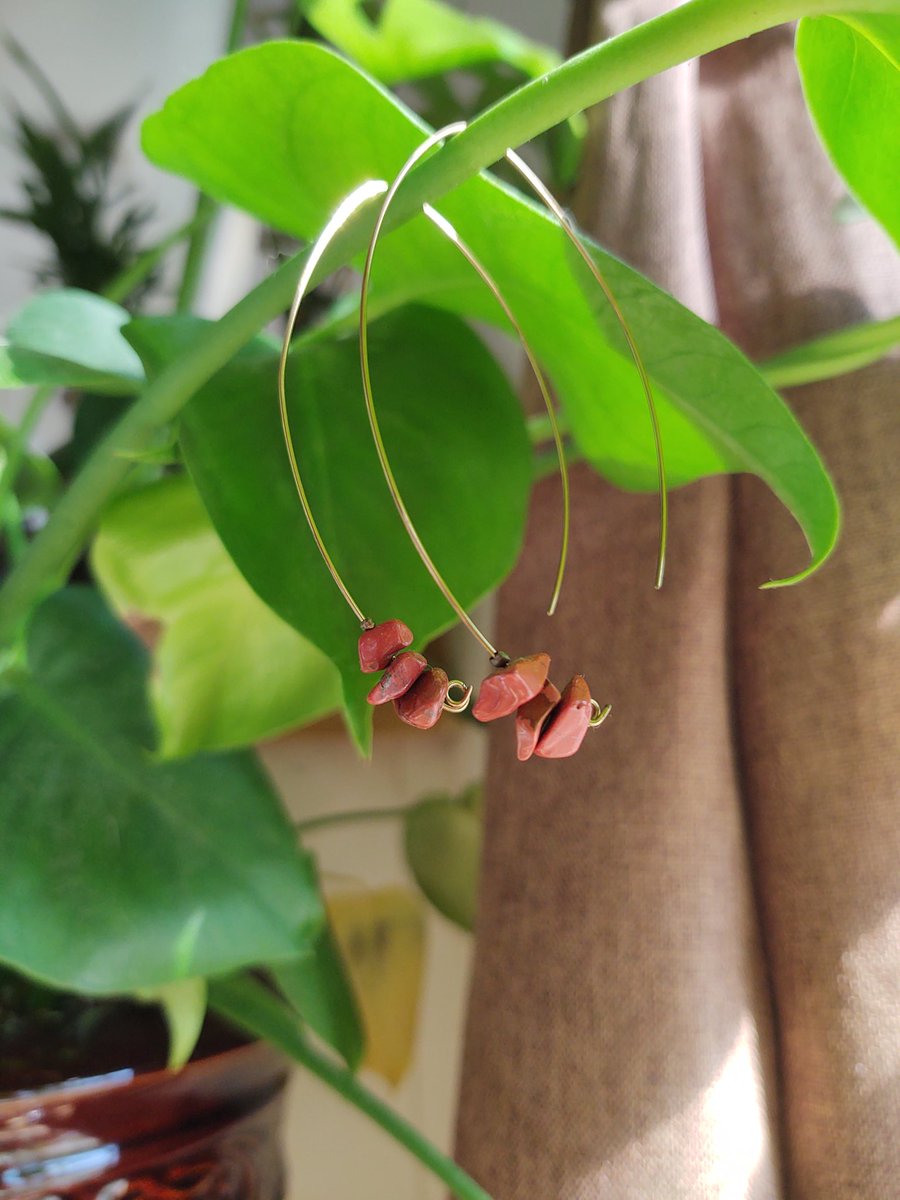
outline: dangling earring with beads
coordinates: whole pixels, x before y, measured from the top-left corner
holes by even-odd
[[[328,552],[306,494],[291,433],[286,394],[286,367],[291,338],[300,308],[317,265],[335,236],[364,204],[389,190],[386,182],[375,180],[362,184],[343,200],[313,245],[300,278],[286,324],[278,373],[279,408],[285,444],[299,500],[320,554],[341,593],[362,628],[358,646],[361,671],[369,673],[385,672],[367,696],[370,703],[376,706],[391,701],[402,721],[421,729],[431,728],[445,711],[460,713],[468,707],[473,689],[460,680],[450,680],[442,669],[430,666],[422,655],[408,650],[415,637],[406,624],[396,618],[375,624],[356,602]],[[442,233],[455,244],[488,287],[519,334],[543,396],[557,449],[564,490],[563,541],[553,601],[554,606],[563,580],[568,541],[568,484],[562,439],[548,386],[536,359],[498,285],[450,223],[429,205],[422,207],[425,214]],[[455,611],[493,655],[497,654],[441,579],[442,589]],[[425,550],[407,514],[406,524],[421,555]],[[379,455],[383,466],[393,475],[382,443]],[[368,378],[367,344],[363,360]],[[397,501],[399,494],[394,483],[392,494]]]
[[[384,445],[375,410],[368,355],[368,291],[374,253],[387,211],[402,181],[420,158],[439,142],[466,127],[456,122],[426,139],[403,166],[390,187],[382,180],[369,180],[344,199],[312,247],[298,285],[287,321],[278,373],[278,392],[282,429],[298,496],[318,550],[342,595],[360,623],[359,656],[363,672],[385,672],[367,697],[374,706],[391,701],[401,719],[417,728],[432,728],[444,711],[461,712],[467,708],[474,689],[460,680],[451,681],[442,669],[429,666],[423,656],[408,650],[415,636],[403,622],[395,619],[375,624],[356,603],[327,551],[305,493],[291,436],[285,390],[287,355],[298,312],[315,270],[331,241],[362,205],[379,195],[384,197],[370,241],[363,274],[360,303],[360,352],[364,397],[375,446],[393,501],[421,560],[460,620],[487,652],[496,671],[483,682],[472,715],[485,722],[515,713],[518,759],[567,757],[578,749],[588,729],[602,723],[611,710],[592,699],[584,677],[576,675],[561,693],[548,679],[550,655],[541,653],[514,660],[494,647],[457,600],[425,548],[401,497]],[[562,539],[560,557],[548,614],[554,613],[564,577],[569,531],[569,487],[563,444],[549,388],[522,329],[495,281],[449,222],[427,203],[422,211],[459,249],[494,295],[519,336],[544,400],[556,447],[563,489]],[[657,586],[662,582],[667,522],[665,478],[658,425],[647,376],[633,340],[613,296],[565,214],[537,176],[513,150],[505,156],[550,207],[607,295],[622,326],[644,383],[656,439],[660,481],[661,515]]]
[[[515,659],[493,646],[455,597],[422,542],[399,491],[380,430],[375,407],[368,354],[368,295],[375,249],[390,205],[407,174],[430,149],[465,128],[465,122],[456,122],[429,136],[408,158],[384,195],[369,243],[362,277],[359,317],[359,336],[363,390],[374,443],[391,496],[419,557],[460,620],[487,653],[495,671],[484,680],[471,713],[484,723],[515,714],[517,757],[523,762],[534,755],[544,758],[568,757],[578,750],[589,728],[600,726],[612,710],[610,704],[602,707],[591,696],[585,677],[576,674],[561,692],[549,679],[550,655],[543,652]],[[656,444],[660,499],[660,543],[655,584],[661,587],[664,569],[668,513],[663,454],[656,412],[647,374],[633,338],[613,294],[566,215],[547,188],[518,154],[509,148],[505,156],[553,212],[605,293],[624,331],[645,390]],[[425,212],[456,242],[492,289],[518,334],[542,392],[555,439],[563,490],[563,532],[561,553],[548,615],[554,613],[562,585],[568,546],[569,518],[569,491],[566,461],[554,409],[545,378],[520,326],[499,291],[445,220],[425,205]],[[426,686],[418,682],[409,694],[414,698],[417,688]]]

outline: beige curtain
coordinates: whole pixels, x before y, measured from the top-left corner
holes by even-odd
[[[512,759],[509,729],[495,730],[488,781],[486,843],[458,1125],[460,1160],[498,1200],[886,1200],[900,1195],[900,557],[900,409],[896,361],[792,394],[791,401],[832,468],[846,510],[842,545],[822,574],[790,592],[759,592],[761,580],[795,570],[807,552],[789,516],[756,480],[710,480],[673,495],[670,565],[664,593],[653,593],[656,500],[619,493],[585,471],[574,479],[574,538],[566,599],[553,623],[542,617],[541,601],[555,552],[557,483],[548,481],[536,495],[524,559],[500,597],[500,642],[523,652],[549,649],[557,681],[584,670],[600,702],[614,701],[613,717],[571,761],[520,765]],[[808,123],[792,58],[792,30],[781,29],[719,52],[619,96],[597,115],[577,211],[601,239],[759,357],[854,320],[900,309],[900,271],[887,241],[870,220],[840,225],[833,216],[843,191]],[[665,7],[657,0],[620,0],[605,5],[597,37],[631,26]]]

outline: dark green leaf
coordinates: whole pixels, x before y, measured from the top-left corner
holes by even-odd
[[[799,23],[796,52],[807,104],[830,156],[856,196],[900,245],[900,14],[857,14],[835,17],[808,18]]]
[[[446,917],[467,930],[472,930],[475,920],[482,837],[481,798],[478,787],[469,789],[456,799],[446,796],[429,797],[412,807],[405,818],[405,845],[407,861],[421,890],[432,905]]]
[[[125,309],[94,294],[73,288],[42,293],[31,300],[16,314],[8,325],[5,353],[17,381],[13,386],[44,384],[75,387],[116,394],[138,391],[144,379],[139,358],[121,335],[121,327],[131,318]]]
[[[32,507],[49,508],[58,494],[61,482],[58,471],[50,459],[38,453],[30,452],[23,457],[18,466],[14,492],[22,508]],[[8,451],[15,431],[0,419],[0,480],[3,476],[8,459]]]
[[[424,135],[414,117],[349,65],[316,44],[272,43],[229,57],[170,97],[162,111],[144,122],[144,147],[154,161],[189,178],[214,195],[304,238],[314,237],[343,196],[367,177],[391,177]],[[651,429],[641,388],[621,334],[563,235],[548,216],[485,176],[472,179],[441,201],[441,208],[496,277],[553,380],[580,448],[593,465],[622,487],[648,489],[655,487],[656,471]],[[673,485],[724,471],[750,471],[766,481],[800,522],[812,549],[810,573],[832,550],[840,519],[835,493],[822,464],[787,407],[740,352],[724,336],[631,269],[597,248],[594,252],[632,326],[655,386],[670,476]],[[391,234],[380,250],[373,286],[373,304],[383,312],[415,297],[496,323],[501,319],[492,298],[457,251],[421,217]]]
[[[34,614],[28,633],[27,669],[9,678],[0,706],[0,825],[4,831],[3,901],[0,905],[0,958],[20,970],[64,988],[96,993],[130,991],[268,961],[291,960],[311,949],[323,918],[311,860],[302,851],[269,783],[251,754],[212,756],[161,766],[150,760],[154,732],[144,696],[147,662],[143,649],[88,589],[71,589],[51,597]]]
[[[152,697],[161,735],[161,755],[168,757],[253,744],[282,731],[311,721],[339,707],[341,695],[338,674],[326,657],[269,609],[249,586],[224,549],[189,478],[171,476],[119,498],[106,512],[92,551],[93,571],[119,615],[158,624],[153,652]]]
[[[306,1024],[335,1049],[354,1071],[360,1065],[365,1047],[364,1034],[357,1002],[329,923],[325,923],[319,934],[311,956],[292,964],[283,964],[272,972],[280,989]]]
[[[457,318],[427,309],[406,309],[373,324],[371,336],[372,368],[382,427],[402,493],[425,542],[462,602],[471,606],[509,572],[519,551],[531,477],[531,452],[519,406],[507,380],[477,337]],[[181,443],[186,460],[209,513],[232,558],[261,598],[339,665],[350,727],[364,749],[371,738],[371,708],[364,699],[375,678],[360,674],[357,647],[359,628],[318,555],[296,495],[283,442],[276,399],[276,350],[259,338],[201,391],[184,411]],[[288,380],[292,426],[304,480],[326,544],[361,606],[376,622],[396,617],[410,625],[420,648],[453,623],[453,614],[415,554],[390,499],[374,452],[360,391],[358,350],[355,341],[319,342],[292,356]],[[183,321],[140,320],[128,329],[150,369],[178,352],[204,326]]]

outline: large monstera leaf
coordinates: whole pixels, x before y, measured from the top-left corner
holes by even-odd
[[[520,408],[505,376],[475,334],[455,316],[424,308],[404,308],[373,324],[371,336],[372,370],[383,433],[403,496],[429,550],[463,604],[472,605],[509,572],[519,551],[531,478],[531,452]],[[180,424],[182,449],[196,485],[231,557],[263,600],[336,663],[341,673],[346,716],[360,747],[369,748],[372,711],[365,698],[375,679],[360,673],[357,648],[359,626],[342,599],[315,546],[296,495],[283,440],[276,400],[277,349],[259,338],[193,398]],[[376,622],[397,617],[409,624],[420,648],[453,623],[453,613],[420,562],[400,522],[384,482],[369,431],[359,385],[358,349],[353,339],[319,341],[291,355],[287,384],[295,445],[310,500],[330,553],[361,607]],[[127,329],[151,374],[204,330],[203,322],[144,318]]]
[[[204,190],[300,237],[313,238],[344,195],[366,178],[391,178],[424,134],[421,123],[393,98],[341,58],[313,43],[273,43],[253,48],[219,62],[177,92],[144,125],[143,144],[151,160],[196,182]],[[641,388],[618,325],[564,236],[546,214],[487,176],[475,177],[442,199],[439,205],[496,278],[556,385],[571,431],[587,459],[613,481],[628,488],[653,489],[656,478],[653,440]],[[717,472],[753,472],[763,479],[797,518],[810,545],[813,563],[790,579],[800,579],[823,560],[834,546],[839,520],[837,501],[826,471],[788,408],[732,343],[639,274],[596,247],[592,251],[618,297],[642,351],[657,398],[671,481],[675,486]],[[457,251],[420,216],[386,237],[374,270],[373,303],[382,313],[414,298],[491,322],[502,322],[495,302]]]

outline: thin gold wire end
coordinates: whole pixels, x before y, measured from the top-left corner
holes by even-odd
[[[447,697],[442,706],[444,711],[452,713],[463,713],[468,707],[474,690],[472,685],[468,685],[463,681],[456,679],[450,682]],[[453,698],[450,693],[455,689],[461,689],[462,693],[458,698]]]
[[[605,721],[612,711],[612,705],[608,704],[602,708],[596,700],[591,699],[592,715],[589,721],[589,728],[597,728]]]

